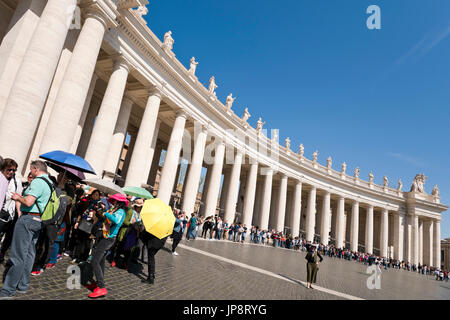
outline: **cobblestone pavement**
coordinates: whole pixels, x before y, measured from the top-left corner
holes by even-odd
[[[339,300],[345,297],[317,290],[306,289],[302,282],[306,280],[306,271],[304,253],[290,250],[224,241],[208,241],[198,239],[190,242],[183,240],[178,249],[179,256],[173,256],[168,250],[171,246],[170,242],[156,255],[156,284],[152,286],[140,282],[147,277],[147,267],[145,263],[130,267],[128,271],[118,268],[112,268],[106,262],[105,279],[108,295],[101,299],[114,300],[289,300]],[[325,258],[318,275],[317,285],[326,288],[365,299],[450,299],[450,284],[436,281],[431,277],[395,270],[389,270],[382,273],[381,290],[369,290],[366,286],[367,275],[363,264]],[[90,291],[81,286],[81,289],[67,289],[66,282],[70,275],[66,270],[71,265],[69,257],[63,257],[52,270],[47,270],[37,277],[32,277],[29,291],[25,294],[17,293],[15,299],[20,300],[86,300]],[[267,274],[208,256],[209,253],[265,270]],[[191,248],[201,250],[205,253],[193,252]],[[4,271],[4,266],[0,265],[0,272]]]

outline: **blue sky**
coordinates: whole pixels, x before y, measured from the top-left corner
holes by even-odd
[[[249,121],[254,127],[259,116],[266,122],[265,129],[280,129],[280,142],[290,136],[292,149],[297,150],[300,143],[305,145],[305,155],[311,158],[315,150],[319,150],[319,162],[325,165],[327,156],[332,156],[334,168],[339,170],[341,162],[347,161],[349,174],[359,165],[362,179],[368,180],[369,171],[373,171],[376,183],[382,184],[384,174],[388,176],[390,185],[395,188],[400,177],[408,192],[415,174],[424,173],[429,177],[425,189],[429,194],[436,183],[440,187],[442,203],[450,204],[449,133],[450,105],[450,0],[421,1],[413,0],[347,0],[343,1],[321,0],[247,1],[175,0],[151,0],[146,18],[149,27],[162,40],[165,32],[172,30],[176,57],[187,67],[192,56],[198,60],[197,76],[206,86],[212,74],[216,78],[218,98],[224,102],[230,92],[237,98],[232,108],[239,116],[247,106],[252,116]],[[381,8],[381,30],[370,30],[366,27],[367,7],[374,4]],[[447,212],[443,214],[441,237],[450,237],[450,220]]]

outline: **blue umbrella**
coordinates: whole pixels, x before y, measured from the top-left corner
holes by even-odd
[[[87,173],[96,174],[94,170],[88,162],[82,158],[76,155],[62,151],[53,151],[38,156],[43,159],[51,161],[54,163],[61,165],[81,171]]]

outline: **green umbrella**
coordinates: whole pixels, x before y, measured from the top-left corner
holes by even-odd
[[[134,196],[140,198],[147,199],[151,199],[155,198],[150,194],[150,192],[143,188],[137,187],[125,187],[121,190],[123,190],[127,196],[128,195]]]

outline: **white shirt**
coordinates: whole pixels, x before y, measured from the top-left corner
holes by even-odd
[[[10,217],[8,221],[9,221],[13,220],[15,213],[15,201],[11,199],[12,196],[14,192],[20,194],[22,194],[23,188],[22,189],[22,184],[17,177],[13,176],[9,182],[8,187],[6,194],[5,204],[4,205],[4,209],[10,213]],[[15,183],[14,181],[15,178]],[[17,189],[16,187],[17,184]]]

